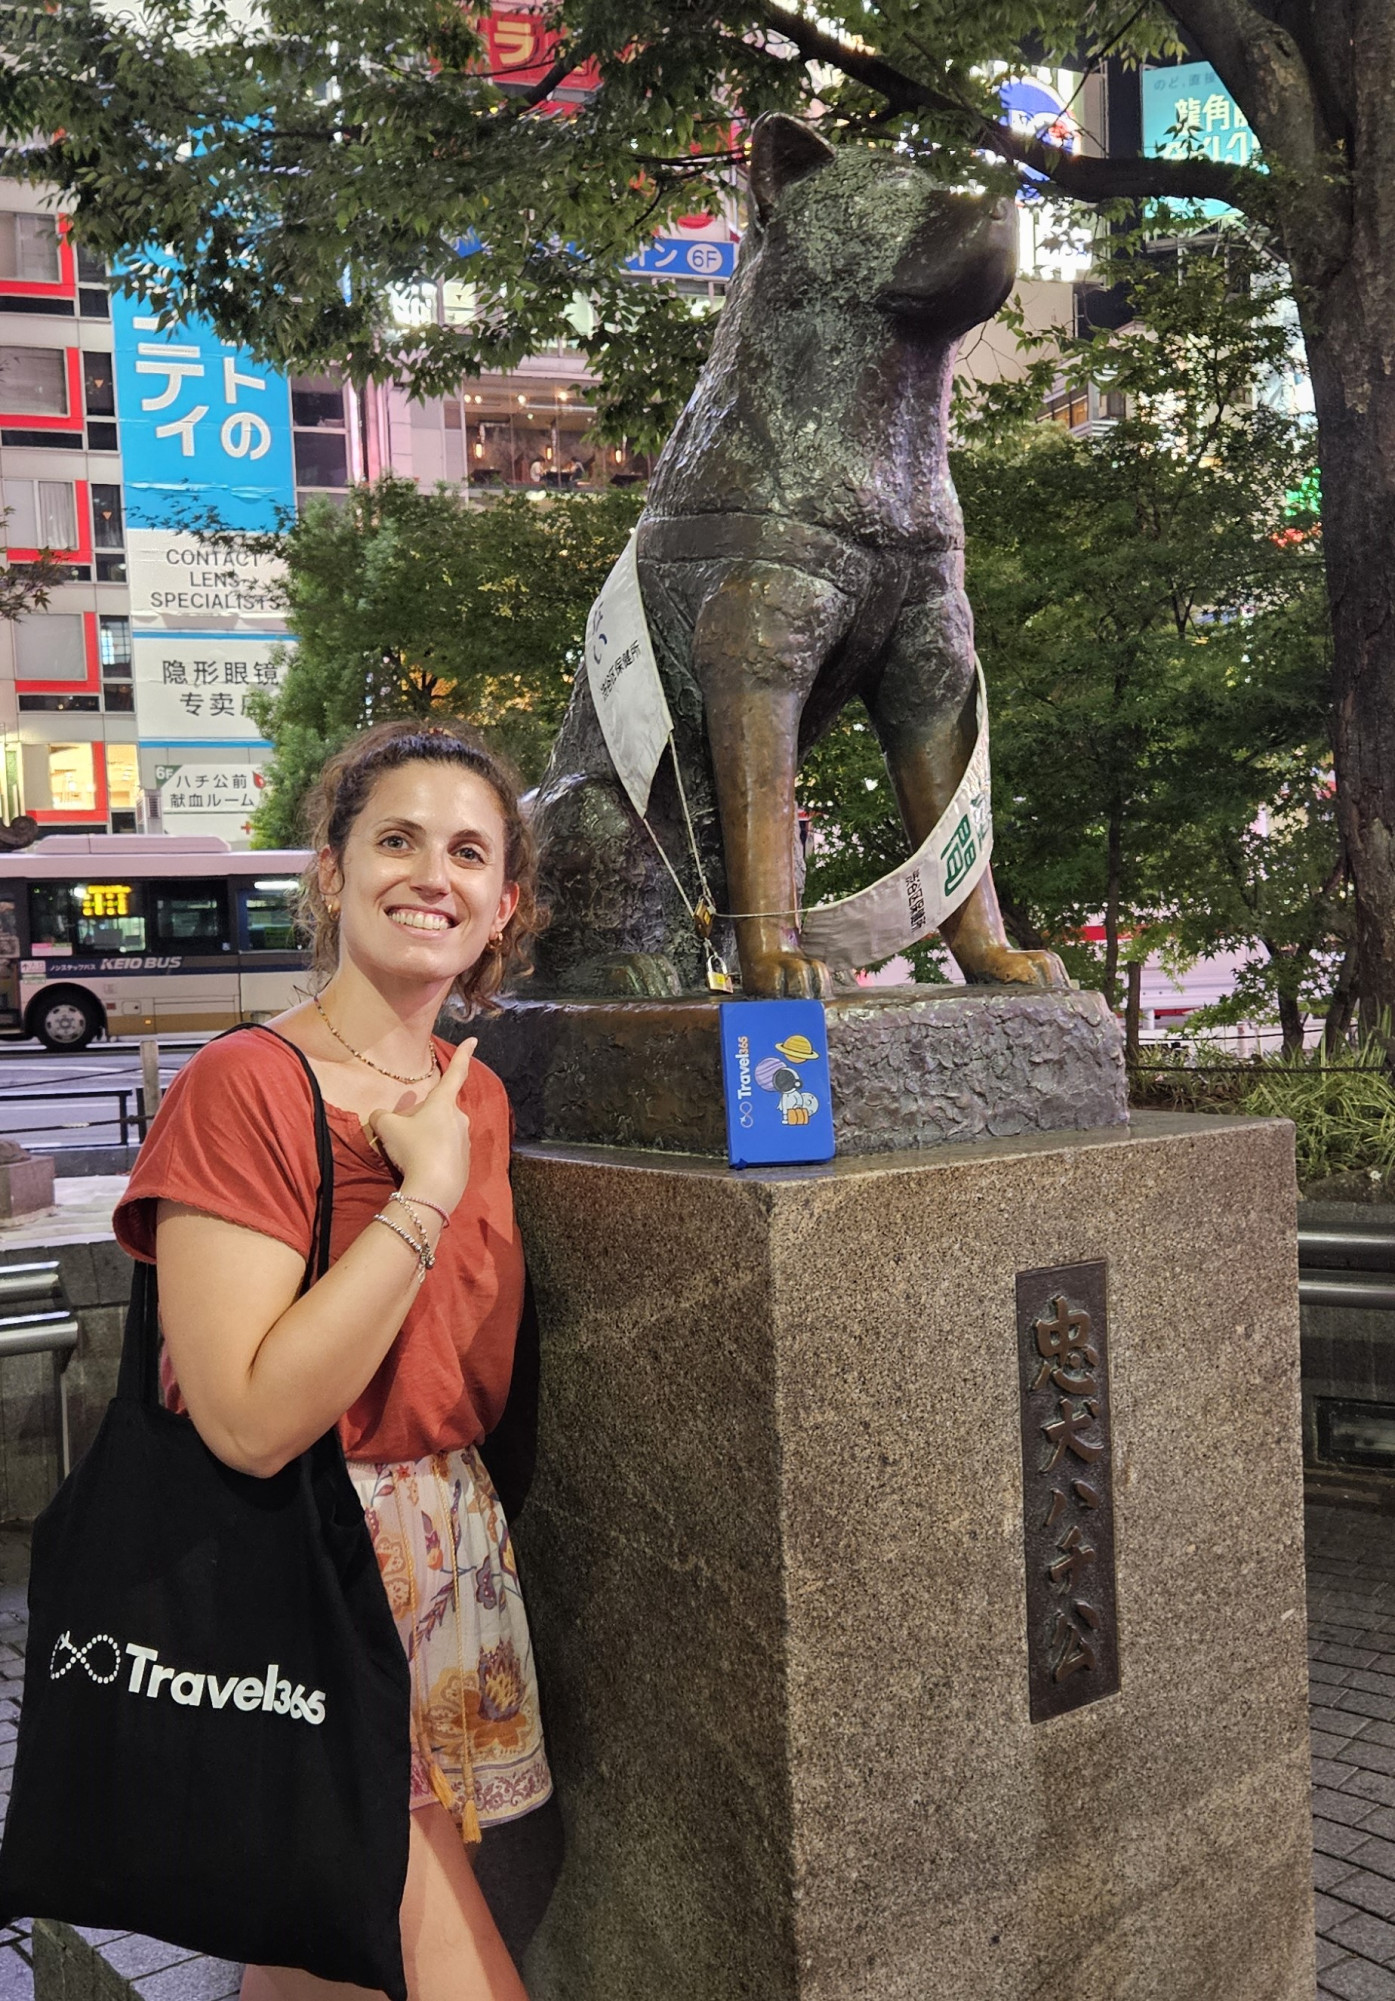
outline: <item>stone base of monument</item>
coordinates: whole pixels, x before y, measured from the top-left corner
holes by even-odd
[[[18,1158],[0,1159],[0,1219],[9,1219],[50,1207],[54,1204],[55,1160],[48,1156],[32,1156],[20,1153]]]
[[[1120,1031],[1101,994],[945,985],[862,990],[826,1004],[830,1074],[838,1151],[843,1156],[1039,1130],[1101,1128],[1126,1119],[1126,1085]],[[521,1139],[642,1146],[726,1157],[726,1143],[718,1044],[718,1001],[698,997],[671,1001],[507,1000],[497,1014],[466,1023],[443,1018],[442,1033],[479,1036],[479,1054],[506,1081]]]
[[[524,1147],[514,1167],[517,1203],[538,1291],[544,1345],[541,1471],[517,1536],[569,1849],[563,1878],[526,1970],[533,2001],[1312,2001],[1314,1982],[1304,1624],[1294,1179],[1290,1130],[1282,1123],[1151,1114],[1120,1130],[1048,1133],[739,1175],[711,1162],[597,1148]]]

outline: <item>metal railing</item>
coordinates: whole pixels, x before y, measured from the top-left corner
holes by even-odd
[[[44,1352],[52,1356],[60,1422],[60,1453],[62,1476],[66,1478],[71,1469],[71,1445],[66,1370],[80,1335],[80,1323],[67,1306],[57,1260],[0,1266],[0,1306],[9,1310],[0,1313],[0,1359]]]
[[[35,1087],[0,1090],[0,1105],[30,1105],[41,1108],[51,1104],[116,1100],[117,1110],[115,1117],[66,1121],[47,1119],[24,1127],[5,1126],[6,1136],[22,1140],[27,1134],[93,1131],[99,1128],[117,1127],[120,1146],[130,1146],[133,1125],[139,1142],[143,1142],[163,1092],[159,1072],[160,1044],[157,1037],[140,1038],[141,1081],[122,1085],[97,1085],[52,1089],[41,1083]],[[167,1049],[198,1049],[199,1044],[166,1044]]]
[[[1320,1227],[1299,1227],[1299,1303],[1387,1311],[1395,1310],[1395,1230],[1367,1226],[1326,1224]]]
[[[134,1125],[139,1140],[143,1141],[146,1135],[147,1119],[141,1085],[120,1087],[92,1087],[63,1090],[27,1091],[0,1091],[0,1104],[40,1106],[65,1102],[88,1102],[96,1100],[117,1100],[118,1110],[115,1117],[66,1121],[44,1120],[25,1127],[5,1126],[6,1136],[22,1140],[26,1134],[56,1131],[82,1131],[108,1127],[119,1128],[119,1145],[129,1146],[131,1129]]]

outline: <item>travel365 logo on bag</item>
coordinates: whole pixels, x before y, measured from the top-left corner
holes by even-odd
[[[264,1675],[219,1677],[213,1673],[177,1669],[159,1662],[158,1649],[122,1642],[103,1632],[78,1645],[66,1630],[56,1640],[50,1662],[50,1678],[56,1681],[77,1670],[98,1686],[116,1683],[128,1656],[131,1663],[125,1689],[129,1694],[157,1698],[165,1689],[175,1703],[188,1708],[207,1704],[218,1711],[230,1705],[242,1712],[266,1712],[320,1725],[325,1717],[325,1692],[317,1689],[307,1693],[303,1685],[281,1677],[278,1663],[269,1664]]]

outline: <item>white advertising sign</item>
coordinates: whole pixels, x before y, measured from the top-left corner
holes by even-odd
[[[246,695],[257,690],[276,693],[285,667],[274,657],[287,642],[254,634],[232,633],[210,638],[172,631],[168,636],[135,635],[132,639],[134,698],[140,740],[152,743],[219,740],[231,743],[263,742],[261,731],[246,711]]]
[[[246,846],[250,835],[251,814],[259,802],[264,779],[261,765],[238,765],[213,762],[156,766],[156,779],[160,794],[162,830],[168,834],[207,834],[225,838],[232,846]]]
[[[128,564],[132,622],[134,630],[284,631],[286,614],[279,587],[285,567],[277,558],[208,547],[195,534],[163,528],[132,528],[128,530]]]

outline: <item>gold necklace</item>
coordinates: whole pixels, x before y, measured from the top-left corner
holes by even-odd
[[[406,1084],[413,1084],[425,1081],[441,1073],[440,1061],[433,1044],[432,1055],[432,1067],[419,1075],[411,1076],[391,1071],[352,1047],[334,1026],[317,995],[311,995],[312,1001],[330,1033],[355,1059],[394,1081]]]

